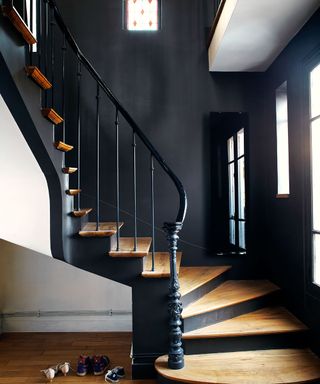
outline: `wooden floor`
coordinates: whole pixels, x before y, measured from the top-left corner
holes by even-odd
[[[131,339],[131,333],[123,333],[11,333],[0,335],[0,384],[43,383],[47,383],[47,380],[40,371],[49,367],[66,361],[71,363],[71,367],[76,369],[76,365],[77,359],[80,354],[105,354],[111,359],[111,367],[122,365],[125,369],[126,375],[125,379],[121,379],[122,384],[138,383],[154,384],[154,381],[131,381],[131,361],[130,357]],[[74,372],[70,372],[66,377],[59,375],[54,378],[53,383],[104,383],[104,376],[98,376],[88,375],[84,377],[78,377]]]

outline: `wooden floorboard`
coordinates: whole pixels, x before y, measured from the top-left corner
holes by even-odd
[[[71,368],[76,369],[77,359],[80,354],[106,354],[110,359],[111,363],[111,367],[118,365],[124,366],[126,373],[126,378],[121,380],[121,384],[140,383],[149,384],[154,384],[156,381],[131,381],[131,361],[130,357],[131,339],[131,333],[125,332],[118,333],[114,332],[112,333],[8,333],[0,336],[0,384],[45,384],[47,380],[40,371],[56,364],[67,361],[71,363]],[[84,377],[78,377],[75,372],[71,372],[65,377],[60,374],[55,377],[52,383],[103,383],[105,379],[101,376],[88,375]]]

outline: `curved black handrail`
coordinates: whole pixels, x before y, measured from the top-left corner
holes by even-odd
[[[70,31],[64,22],[63,18],[56,4],[55,0],[48,0],[49,5],[53,8],[56,20],[59,26],[76,55],[99,85],[106,94],[110,100],[122,115],[131,127],[148,149],[163,169],[170,177],[178,190],[180,203],[179,206],[179,210],[176,218],[176,222],[183,224],[185,218],[187,207],[187,197],[186,192],[180,180],[166,163],[165,161],[158,152],[127,111],[122,105],[105,83],[89,61],[81,51]]]

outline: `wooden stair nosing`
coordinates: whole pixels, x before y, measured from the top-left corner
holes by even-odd
[[[81,189],[69,189],[65,191],[67,195],[71,196],[75,196],[79,194],[80,192],[81,194]]]
[[[63,169],[62,167],[62,172],[65,174],[71,174],[76,172],[77,170],[77,168],[75,167],[64,167]]]
[[[72,150],[74,147],[71,145],[65,143],[61,141],[58,141],[54,143],[55,148],[60,151],[64,152],[68,152]]]
[[[5,5],[1,7],[4,15],[9,18],[9,19],[18,32],[20,32],[20,33],[26,42],[30,45],[37,43],[37,40],[27,25],[18,12],[14,6],[9,5]]]
[[[89,214],[92,210],[92,208],[83,208],[80,210],[75,210],[71,212],[72,216],[77,217],[77,218],[85,216]]]
[[[47,90],[53,87],[52,86],[52,85],[42,72],[41,72],[39,68],[35,66],[26,66],[25,68],[27,75],[33,79],[42,89]]]
[[[166,278],[170,277],[170,256],[169,252],[155,252],[155,260],[154,271],[152,271],[152,253],[149,253],[145,258],[144,269],[142,273],[141,272],[142,277],[147,278]],[[177,272],[179,276],[182,253],[183,252],[177,252],[177,263],[176,261]]]
[[[185,355],[185,368],[178,370],[168,369],[167,356],[161,356],[156,360],[155,365],[156,370],[160,376],[171,382],[177,382],[197,384],[224,384],[228,383],[247,384],[285,384],[310,383],[320,379],[320,361],[318,357],[308,349],[274,349],[269,350],[264,350],[218,353],[211,354]]]
[[[188,332],[183,334],[183,339],[200,339],[217,338],[234,337],[258,335],[303,332],[309,329],[291,313],[283,307],[276,306],[263,308],[256,311],[245,314],[211,325]]]
[[[115,222],[103,222],[99,223],[99,228],[97,232],[96,227],[96,223],[94,222],[89,222],[79,231],[79,235],[82,237],[109,237],[117,233],[117,223]],[[121,221],[119,224],[119,229],[125,224]]]
[[[57,125],[63,122],[65,120],[52,108],[42,108],[41,112],[42,112],[43,117],[44,117],[54,124]]]
[[[245,302],[266,296],[279,290],[279,287],[267,280],[228,280],[217,288],[202,297],[202,298],[186,307],[182,313],[182,318],[184,319],[209,312]]]
[[[152,238],[150,237],[138,237],[137,240],[137,249],[135,252],[134,247],[134,238],[128,237],[121,237],[120,239],[119,250],[113,249],[116,247],[112,247],[114,248],[108,252],[108,255],[112,257],[144,257],[148,255],[150,247],[152,242]]]

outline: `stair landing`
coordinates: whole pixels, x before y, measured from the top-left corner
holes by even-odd
[[[172,370],[167,367],[167,356],[161,356],[156,360],[155,367],[160,376],[168,381],[174,382],[210,384],[279,384],[310,383],[320,378],[320,360],[308,349],[279,349],[273,350],[219,353],[194,355],[189,355],[185,356],[185,368],[178,370]]]

